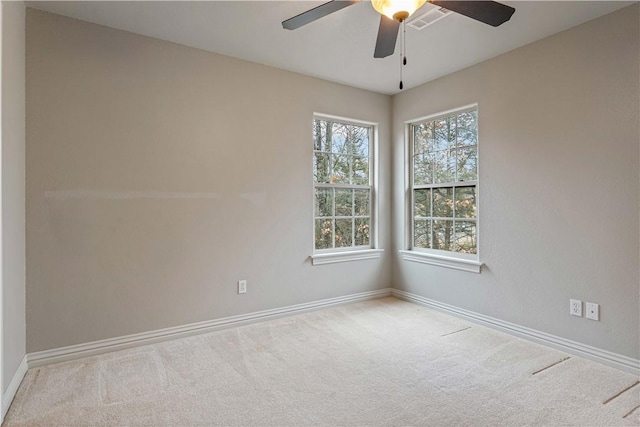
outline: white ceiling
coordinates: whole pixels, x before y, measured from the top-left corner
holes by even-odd
[[[384,59],[373,59],[373,52],[380,18],[368,1],[362,1],[294,31],[281,29],[281,21],[325,2],[323,1],[262,1],[28,1],[27,6],[87,21],[292,71],[386,94],[399,93],[400,56],[396,54]],[[600,1],[503,1],[517,10],[511,20],[499,27],[495,28],[454,13],[421,31],[406,27],[407,63],[403,70],[405,90],[614,11],[634,2]]]

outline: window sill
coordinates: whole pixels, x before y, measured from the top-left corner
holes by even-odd
[[[312,265],[321,265],[342,262],[355,261],[359,260],[380,258],[383,249],[364,249],[366,250],[361,250],[315,254],[311,256]]]
[[[400,250],[403,260],[450,268],[479,274],[484,264],[478,261],[464,259],[431,254],[408,250]]]

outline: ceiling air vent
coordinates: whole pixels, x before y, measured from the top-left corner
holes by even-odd
[[[419,16],[413,18],[411,21],[407,22],[407,25],[417,30],[421,30],[452,13],[452,12],[444,8],[440,7],[432,8],[425,13]]]

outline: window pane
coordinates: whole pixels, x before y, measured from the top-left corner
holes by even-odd
[[[468,148],[457,149],[457,171],[458,181],[473,181],[477,180],[477,147],[468,147]]]
[[[429,151],[433,150],[434,141],[433,122],[423,123],[419,125],[413,125],[413,139],[414,143],[413,150],[413,154],[424,154]]]
[[[475,254],[476,252],[476,223],[473,221],[456,221],[455,228],[455,249],[457,252]]]
[[[414,216],[419,217],[431,217],[431,189],[420,189],[418,190],[414,190]]]
[[[453,218],[453,187],[444,187],[442,188],[437,188],[433,189],[433,217],[449,218]]]
[[[431,220],[417,219],[419,220],[415,220],[414,229],[414,247],[421,248],[430,248],[431,222]]]
[[[347,247],[352,246],[352,219],[337,219],[335,222],[335,247]]]
[[[329,217],[333,215],[333,189],[319,188],[315,188],[315,217]]]
[[[355,218],[355,237],[354,246],[366,246],[370,245],[370,236],[369,232],[370,224],[370,218]]]
[[[351,126],[351,154],[364,157],[368,157],[369,153],[369,128],[357,126]]]
[[[424,153],[426,150],[425,124],[421,124],[417,125],[412,125],[411,129],[413,136],[413,150],[412,152],[414,155]]]
[[[434,249],[437,249],[449,251],[453,251],[453,220],[434,220],[433,223],[432,241]]]
[[[434,133],[435,138],[433,150],[445,150],[449,148],[450,137],[450,133],[449,120],[445,118],[433,122],[434,126]]]
[[[455,181],[456,164],[455,153],[450,150],[444,150],[435,152],[435,170],[434,183],[449,183]]]
[[[353,216],[353,190],[349,189],[335,189],[335,216]]]
[[[314,150],[319,151],[331,152],[330,145],[327,144],[327,126],[330,130],[330,124],[323,120],[314,120],[313,139],[314,137]]]
[[[429,159],[428,155],[424,154],[420,154],[415,156],[414,157],[414,184],[418,185],[425,184],[432,184],[432,163]]]
[[[448,134],[449,142],[448,146],[450,149],[455,147],[456,142],[457,130],[456,132],[457,126],[456,116],[452,116],[447,119],[448,126]]]
[[[348,126],[341,123],[333,123],[332,130],[332,152],[335,153],[346,154],[350,152],[350,148],[349,146],[351,142],[348,136]]]
[[[330,183],[349,183],[349,177],[350,173],[349,168],[349,156],[343,155],[331,155],[332,163],[332,173]]]
[[[320,183],[329,183],[330,177],[330,157],[328,154],[316,153],[314,155],[314,178],[315,182]]]
[[[457,146],[470,146],[477,145],[477,112],[475,111],[459,114],[457,118]]]
[[[456,187],[455,190],[455,218],[476,218],[476,200],[475,187]]]
[[[369,185],[369,172],[368,157],[363,157],[355,156],[351,158],[352,164],[352,184],[359,185]]]
[[[361,190],[357,189],[359,190],[354,190],[354,198],[355,216],[370,216],[370,190]]]
[[[315,219],[315,249],[323,249],[332,248],[333,238],[332,224],[332,220],[322,219]]]

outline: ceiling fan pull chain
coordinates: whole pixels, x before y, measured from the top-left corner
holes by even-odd
[[[403,88],[403,66],[406,65],[405,42],[405,25],[404,20],[400,22],[402,23],[403,30],[401,42],[401,51],[400,55],[401,59],[400,70],[400,78],[399,89],[402,90]]]
[[[405,24],[406,20],[402,20],[402,27],[403,31],[402,36],[402,42],[403,60],[403,65],[407,65],[406,48],[406,26]]]
[[[401,52],[400,55],[401,60],[400,65],[400,78],[399,89],[402,90],[403,88],[403,80],[402,82],[403,74],[403,56],[404,56]]]

